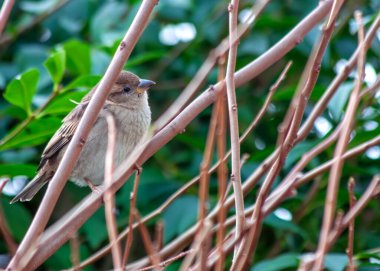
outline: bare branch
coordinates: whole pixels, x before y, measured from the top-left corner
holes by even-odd
[[[115,208],[115,200],[114,195],[109,190],[104,194],[105,214],[108,234],[112,250],[113,265],[116,270],[122,270],[122,259],[120,246],[117,242],[117,225],[116,218],[114,214]],[[114,117],[110,114],[106,115],[106,119],[108,126],[108,138],[107,149],[105,159],[105,185],[107,186],[111,185],[113,176],[114,168],[114,156],[116,140],[116,126]]]
[[[323,221],[317,253],[315,267],[314,267],[316,271],[322,270],[324,257],[327,249],[328,236],[332,226],[335,211],[336,199],[339,187],[342,167],[344,162],[342,158],[348,143],[354,120],[355,113],[360,99],[360,92],[364,76],[365,56],[366,50],[364,46],[361,46],[358,61],[358,72],[354,88],[351,94],[346,113],[342,122],[342,130],[338,139],[337,145],[335,149],[334,156],[335,161],[331,169],[329,177],[326,200],[325,204]],[[355,12],[355,19],[357,20],[359,37],[359,47],[364,41],[364,29],[361,18],[361,14],[359,12]]]

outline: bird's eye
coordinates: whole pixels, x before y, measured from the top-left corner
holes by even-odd
[[[123,92],[127,93],[130,92],[131,88],[127,86],[126,85],[123,89]]]

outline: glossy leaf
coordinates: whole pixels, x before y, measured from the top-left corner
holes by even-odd
[[[44,62],[44,64],[49,73],[50,76],[55,84],[58,85],[61,81],[63,77],[65,71],[66,63],[66,53],[63,49],[59,49],[59,50],[51,54],[49,58]]]
[[[16,78],[11,81],[8,85],[4,94],[4,98],[10,103],[23,109],[29,116],[31,113],[31,109],[32,99],[36,91],[39,78],[39,71],[36,69],[31,69]]]
[[[50,117],[48,118],[44,118],[38,119],[30,123],[29,126],[16,136],[14,137],[5,144],[0,147],[0,150],[4,150],[29,146],[35,146],[46,142],[55,132],[61,124],[61,119]]]
[[[63,46],[66,53],[66,61],[68,70],[75,74],[80,75],[88,74],[91,70],[91,66],[90,49],[89,45],[84,43],[77,40],[73,40],[66,42]]]
[[[297,254],[290,253],[288,254],[284,254],[272,259],[267,260],[260,262],[254,266],[251,270],[252,271],[259,271],[263,270],[268,271],[277,271],[284,270],[290,268],[293,270],[297,270],[296,269],[299,264],[299,255]]]

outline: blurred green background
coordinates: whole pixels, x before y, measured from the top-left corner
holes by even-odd
[[[15,3],[4,34],[0,39],[0,138],[4,139],[26,119],[32,120],[23,131],[0,146],[0,176],[12,178],[1,195],[0,202],[13,237],[18,243],[22,239],[40,202],[42,191],[29,203],[8,204],[13,195],[34,175],[44,146],[59,126],[62,119],[75,105],[72,101],[79,101],[100,79],[139,7],[140,1],[51,0],[37,1],[20,1]],[[228,35],[228,1],[212,0],[160,0],[154,11],[151,21],[134,50],[125,68],[144,78],[155,80],[158,84],[149,93],[154,120],[176,99],[212,50]],[[260,125],[242,146],[242,153],[251,154],[241,171],[243,180],[274,150],[278,128],[286,111],[319,30],[315,28],[303,41],[282,60],[254,80],[237,90],[240,132],[243,132],[263,104],[267,92],[288,60],[293,60],[293,65],[284,83],[276,94]],[[285,201],[279,209],[266,218],[254,265],[251,270],[294,270],[298,264],[300,255],[317,247],[325,196],[324,192],[327,182],[327,173],[321,177],[320,192],[307,208],[304,217],[295,224],[292,217],[312,184],[301,187],[296,196]],[[186,132],[178,135],[144,164],[137,200],[138,211],[143,215],[155,209],[175,191],[199,172],[211,111],[209,107],[187,127]],[[238,50],[237,68],[242,67],[259,56],[280,39],[317,5],[319,1],[273,0],[259,18],[254,28],[241,39]],[[307,116],[346,59],[348,59],[357,46],[357,36],[353,13],[356,8],[362,10],[366,27],[370,25],[380,8],[380,2],[352,0],[346,2],[324,59],[320,76],[306,111]],[[279,177],[278,182],[302,155],[328,135],[341,119],[354,79],[354,72],[340,88],[324,113],[317,121],[309,137],[291,152]],[[360,263],[360,270],[373,270],[380,261],[380,203],[374,200],[358,220],[355,233],[355,253]],[[161,216],[146,225],[153,231],[156,221],[164,222],[164,242],[168,243],[194,223],[197,217],[198,191],[195,186],[175,201]],[[350,175],[357,179],[356,193],[360,196],[374,174],[379,173],[380,146],[375,146],[363,154],[349,160],[344,167],[338,207],[346,211],[348,207],[347,179]],[[80,243],[80,258],[84,259],[108,243],[108,239],[103,210],[101,208],[78,232]],[[369,105],[358,114],[350,148],[380,134],[379,120],[380,94],[362,104]],[[91,191],[87,188],[80,188],[68,182],[53,216],[52,222],[61,216]],[[372,85],[380,66],[380,31],[367,54],[365,85]],[[345,251],[347,241],[344,233],[327,257],[326,268],[333,271],[343,270],[347,262]],[[117,217],[120,231],[127,226],[129,210],[129,196],[132,184],[130,180],[117,194]],[[56,270],[71,267],[70,245],[66,244],[45,263],[41,270]],[[309,163],[309,170],[332,158],[332,147]],[[85,270],[104,270],[112,266],[111,257],[106,257]],[[144,248],[136,233],[131,260],[144,255]],[[212,175],[210,187],[210,208],[215,205],[217,198],[217,179]],[[239,21],[243,21],[254,1],[240,1]],[[0,265],[10,253],[0,236]],[[218,71],[215,67],[204,84],[203,89],[216,82]],[[252,203],[257,189],[247,196],[246,205]],[[177,270],[178,262],[169,266],[167,270]],[[54,94],[46,108],[38,109]],[[61,4],[65,5],[54,12],[50,11]]]

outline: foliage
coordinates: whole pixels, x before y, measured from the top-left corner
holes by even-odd
[[[35,18],[47,12],[59,1],[42,0],[38,1],[16,1],[4,37],[9,39],[0,38],[0,84],[2,95],[0,102],[0,136],[3,140],[0,145],[0,176],[11,177],[10,183],[1,196],[1,205],[12,236],[18,242],[23,238],[44,192],[39,193],[30,203],[7,204],[14,192],[11,186],[16,186],[15,177],[24,176],[30,181],[44,146],[60,125],[62,119],[99,80],[104,73],[121,39],[137,11],[141,1],[99,1],[73,0],[21,35],[17,30],[34,23]],[[209,53],[228,33],[228,21],[227,2],[214,0],[161,0],[148,27],[139,41],[125,67],[142,77],[157,81],[158,85],[149,94],[154,119],[158,118],[175,99],[194,75]],[[242,169],[243,181],[276,147],[277,129],[295,92],[299,78],[319,32],[315,29],[293,50],[282,60],[253,81],[238,89],[239,125],[242,132],[261,108],[268,90],[287,60],[293,60],[293,65],[284,83],[275,95],[268,111],[253,134],[242,145],[242,152],[251,154]],[[184,133],[179,135],[144,164],[137,200],[137,208],[143,216],[158,207],[176,190],[199,173],[211,112],[209,108],[189,125]],[[251,270],[295,270],[305,253],[315,250],[318,242],[328,174],[320,176],[320,191],[304,211],[304,216],[298,221],[285,219],[274,212],[265,219],[259,247]],[[272,1],[249,34],[239,42],[237,68],[242,67],[266,51],[317,5],[318,1]],[[357,46],[357,35],[351,13],[356,7],[363,11],[367,26],[371,23],[380,7],[377,1],[351,1],[343,9],[342,19],[323,60],[320,76],[310,100],[312,106],[317,102],[335,75],[338,61],[348,59]],[[353,75],[338,90],[309,137],[290,152],[279,178],[283,177],[305,153],[324,139],[340,121],[353,86]],[[376,259],[379,263],[380,229],[373,226],[380,223],[379,201],[372,201],[367,210],[359,217],[355,232],[355,257],[361,270],[369,270]],[[198,215],[198,187],[194,186],[175,201],[155,220],[146,225],[154,233],[154,222],[164,221],[164,244],[168,243],[193,225]],[[339,197],[338,208],[348,210],[347,180],[351,175],[357,179],[356,194],[361,195],[374,174],[379,173],[380,148],[375,147],[370,151],[353,158],[344,167]],[[380,134],[380,95],[366,100],[369,105],[358,113],[349,147],[356,146]],[[83,260],[109,242],[103,210],[99,210],[79,231],[80,256]],[[69,183],[62,194],[54,215],[55,220],[81,200],[90,191],[86,188],[80,188]],[[326,259],[325,268],[332,271],[345,270],[347,259],[344,253],[347,245],[347,237],[345,232]],[[129,211],[129,195],[132,189],[131,180],[117,193],[117,215],[119,232],[127,227]],[[70,248],[67,243],[44,264],[46,271],[71,267]],[[366,85],[370,84],[373,76],[380,67],[380,41],[377,37],[367,55]],[[179,34],[166,40],[163,33],[167,27],[179,27],[184,21],[196,29],[196,37],[188,41]],[[280,207],[294,214],[309,192],[310,184],[299,188],[297,195],[285,201]],[[309,163],[306,169],[310,170],[331,159],[334,149],[333,145]],[[217,180],[213,174],[210,181],[210,210],[217,204]],[[139,258],[145,253],[140,239],[135,237],[131,260]],[[105,270],[110,268],[109,259],[103,259],[86,270]],[[217,67],[203,84],[203,89],[217,81]],[[0,238],[0,254],[9,254],[6,244]],[[249,9],[253,1],[240,1],[241,10]],[[246,201],[251,203],[257,191],[256,187]],[[275,245],[280,247],[275,255],[269,255]],[[306,117],[310,112],[311,105],[306,111]]]

